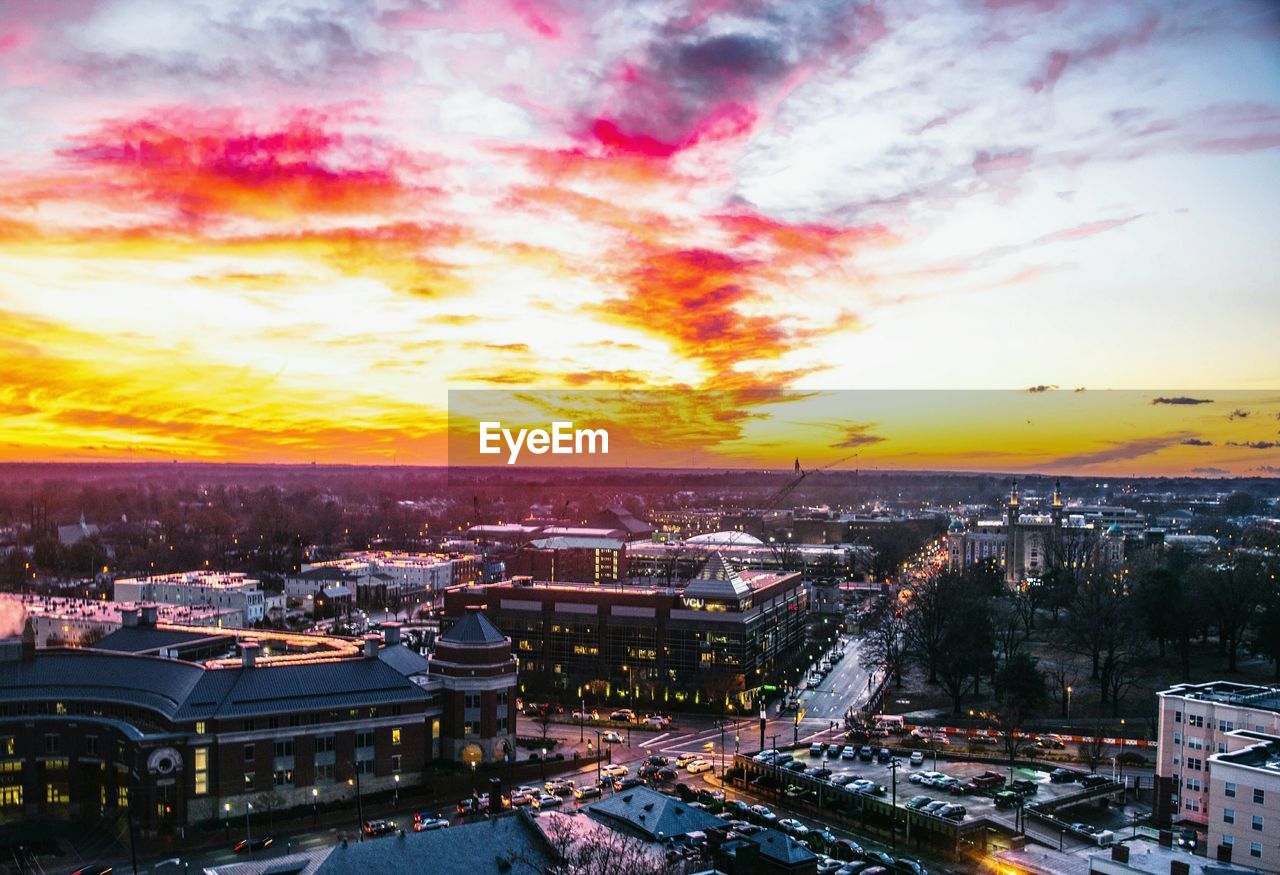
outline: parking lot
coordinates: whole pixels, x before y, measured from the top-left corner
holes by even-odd
[[[950,762],[939,757],[936,761],[932,755],[926,752],[920,765],[911,765],[907,753],[899,754],[896,772],[896,803],[902,808],[914,797],[926,797],[930,800],[962,805],[966,810],[964,820],[976,817],[988,817],[999,820],[1012,820],[1011,809],[998,809],[991,792],[1005,789],[1011,780],[1032,782],[1035,791],[1025,796],[1025,803],[1043,802],[1081,792],[1079,783],[1052,783],[1047,772],[1026,768],[1011,769],[988,763]],[[842,776],[868,780],[885,789],[883,794],[875,793],[878,798],[887,802],[895,798],[894,770],[890,765],[875,761],[867,762],[857,758],[850,760],[824,753],[820,756],[811,756],[808,746],[784,750],[808,768],[827,768],[833,773],[824,780],[834,784]],[[998,773],[1005,781],[990,792],[972,792],[955,795],[940,787],[931,787],[911,781],[913,775],[918,777],[935,771],[963,782],[989,772]],[[789,770],[780,767],[777,771],[779,781],[785,786]]]

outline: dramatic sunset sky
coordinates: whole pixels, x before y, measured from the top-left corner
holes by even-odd
[[[883,2],[299,0],[2,0],[0,33],[0,460],[127,459],[443,463],[447,389],[716,389],[715,433],[686,439],[739,461],[789,465],[793,440],[759,418],[805,422],[810,456],[874,445],[878,465],[1045,467],[1064,471],[1276,473],[1280,365],[1280,11],[1264,0],[955,0]],[[892,425],[890,412],[854,410],[821,426],[773,397],[777,389],[1013,389],[1026,405],[1131,388],[1151,391],[1064,414],[1061,425],[996,457],[980,453],[985,419],[956,403],[929,428]],[[1179,396],[1213,403],[1152,403]]]

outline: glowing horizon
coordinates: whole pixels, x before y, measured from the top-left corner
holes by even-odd
[[[710,420],[713,456],[784,466],[796,452],[770,446],[768,418],[790,415],[770,399],[785,389],[1020,389],[1047,384],[1089,391],[1177,386],[1180,394],[1250,392],[1252,420],[1220,405],[1070,417],[998,457],[1008,471],[1061,463],[1057,471],[1276,473],[1280,316],[1275,230],[1280,219],[1280,16],[1262,0],[1098,4],[1084,0],[988,0],[914,5],[828,2],[782,6],[713,0],[428,2],[86,0],[68,5],[21,0],[0,10],[0,171],[0,461],[164,460],[445,464],[448,389],[715,389],[728,399]],[[984,471],[983,420],[957,411],[941,436],[910,430],[906,414],[867,453],[889,467],[926,463]],[[821,424],[797,442],[816,458],[826,451]]]

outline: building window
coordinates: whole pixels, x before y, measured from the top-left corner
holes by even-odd
[[[5,736],[0,739],[0,751],[6,756],[14,756],[16,753],[16,740],[14,736]]]
[[[315,739],[315,749],[316,753],[330,753],[335,751],[336,745],[336,738],[332,735],[318,736]]]
[[[1235,810],[1230,808],[1223,808],[1223,822],[1227,824],[1234,824],[1235,820]]]
[[[208,748],[196,748],[193,753],[194,789],[194,795],[205,795],[208,791]]]
[[[1232,836],[1223,834],[1222,838],[1221,843],[1225,846],[1229,848],[1233,846],[1234,840]]]
[[[293,740],[278,740],[274,742],[274,756],[278,758],[285,758],[294,756]]]
[[[1224,786],[1224,795],[1229,798],[1234,798],[1236,795],[1236,784],[1233,782],[1226,782]]]
[[[393,773],[400,773],[402,765],[402,757],[399,753],[391,756],[391,769]]]
[[[441,727],[439,719],[433,719],[431,722],[431,737],[433,741],[438,741],[441,737]]]
[[[335,778],[335,765],[331,763],[326,764],[320,764],[315,766],[315,776],[317,784],[324,783],[332,783]]]
[[[292,786],[294,783],[294,769],[276,769],[273,773],[273,784],[277,787]]]
[[[1183,715],[1181,711],[1174,711],[1174,723],[1181,723],[1182,721]]]
[[[464,736],[471,736],[477,733],[476,725],[470,721],[464,722]]]
[[[255,758],[255,745],[251,744],[246,744],[243,749],[244,755],[244,760],[245,764],[254,762]]]
[[[374,774],[374,760],[370,759],[362,759],[355,762],[357,774],[365,775]]]
[[[207,727],[205,721],[197,721],[195,724],[195,734],[202,735],[206,734]]]
[[[1260,788],[1253,788],[1253,802],[1260,805],[1265,803],[1265,791]]]
[[[51,733],[45,735],[45,754],[56,754],[60,752],[60,735]]]
[[[6,786],[0,787],[0,808],[19,807],[23,806],[23,788],[20,784],[13,786]]]
[[[401,728],[396,727],[391,729],[391,745],[401,745]]]
[[[1262,831],[1264,827],[1263,817],[1260,815],[1254,815],[1252,818],[1252,829],[1255,831]]]
[[[256,777],[256,772],[249,771],[244,773],[244,791],[253,791],[255,787]]]
[[[98,755],[99,750],[98,739],[97,735],[89,735],[84,737],[85,755],[94,756]]]
[[[126,786],[117,787],[117,807],[122,808],[129,808],[129,788]]]
[[[370,731],[356,732],[355,746],[358,748],[368,748],[374,746],[374,734]]]
[[[68,785],[60,783],[48,783],[46,786],[46,802],[50,804],[65,804],[69,803],[69,790]]]
[[[1256,858],[1261,858],[1262,854],[1262,846],[1260,842],[1250,842],[1250,856]]]

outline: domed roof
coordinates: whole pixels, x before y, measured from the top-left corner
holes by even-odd
[[[949,525],[948,530],[952,532],[962,532],[965,528],[964,523],[959,519],[952,519]]]
[[[1107,535],[1116,535],[1123,534],[1123,530],[1121,526],[1117,523],[1113,523],[1107,530]]]
[[[692,544],[726,546],[763,546],[763,542],[758,538],[742,531],[720,531],[693,536],[687,539],[686,543]]]

